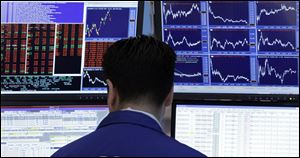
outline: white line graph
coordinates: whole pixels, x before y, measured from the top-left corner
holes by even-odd
[[[282,41],[282,40],[275,38],[275,40],[271,41],[270,42],[269,37],[264,38],[263,34],[260,30],[260,36],[258,42],[258,50],[260,50],[261,46],[260,48],[261,44],[264,45],[272,46],[276,45],[280,45],[282,47],[287,48],[285,47],[289,47],[293,50],[295,50],[295,49],[294,45],[290,42],[289,41],[285,43],[283,42]]]
[[[288,8],[285,4],[281,4],[281,7],[278,9],[270,9],[272,10],[261,9],[258,15],[257,16],[257,21],[260,21],[262,16],[263,15],[268,16],[278,14],[280,12],[286,11],[284,12],[291,11],[296,11],[296,8],[289,6]]]
[[[223,43],[215,38],[213,38],[213,40],[211,42],[210,50],[213,50],[214,46],[218,48],[220,47],[221,49],[225,50],[227,46],[231,46],[234,49],[236,49],[237,46],[241,46],[244,47],[245,45],[249,45],[249,41],[245,38],[243,40],[239,40],[235,42],[228,41],[227,38],[224,43]]]
[[[107,25],[105,24],[113,19],[111,19],[110,10],[108,10],[105,15],[104,17],[100,17],[99,22],[99,24],[98,25],[94,23],[93,23],[91,27],[87,24],[86,32],[88,36],[89,38],[94,30],[99,37],[100,33],[102,26]]]
[[[107,86],[107,83],[106,82],[101,80],[97,77],[94,78],[96,79],[92,79],[88,72],[86,71],[84,71],[83,78],[86,78],[87,77],[89,82],[92,84],[94,84],[98,82],[103,84],[103,85]]]
[[[173,20],[179,18],[183,17],[187,17],[193,13],[195,11],[199,13],[199,14],[201,13],[200,8],[197,3],[193,3],[190,9],[191,10],[186,11],[180,10],[174,12],[172,6],[172,4],[169,4],[169,9],[166,10],[164,5],[163,9],[164,17],[166,24],[168,23],[168,17],[171,16]]]
[[[192,74],[187,74],[182,72],[177,69],[175,69],[174,75],[180,77],[181,78],[186,77],[190,78],[197,77],[199,77],[203,75],[199,72]]]
[[[215,15],[215,14],[212,10],[210,6],[207,8],[209,9],[209,13],[211,14],[214,19],[218,19],[223,21],[225,23],[241,23],[248,24],[247,20],[243,19],[236,20],[232,19],[225,18],[221,16],[217,15]]]
[[[231,78],[231,80],[232,78],[234,82],[237,82],[239,80],[244,80],[248,82],[251,82],[249,81],[251,80],[246,77],[239,75],[235,75],[229,74],[225,76],[227,77],[223,77],[222,73],[219,70],[215,69],[214,69],[212,61],[210,61],[211,73],[212,75],[217,76],[219,77],[221,81],[225,83],[226,82]]]
[[[185,44],[189,47],[191,47],[199,45],[201,42],[201,40],[199,40],[193,43],[189,42],[186,36],[183,36],[181,40],[182,41],[177,41],[175,42],[172,35],[170,31],[169,31],[166,42],[168,44],[170,44],[170,41],[174,47],[178,46],[179,45]]]
[[[281,81],[281,85],[282,83],[283,85],[285,76],[290,74],[290,75],[298,73],[296,72],[298,71],[291,69],[293,68],[289,68],[286,70],[284,70],[282,74],[277,72],[277,71],[274,67],[269,64],[269,60],[265,58],[264,65],[260,65],[259,68],[259,78],[261,77],[265,77],[266,75],[270,76],[274,76]]]

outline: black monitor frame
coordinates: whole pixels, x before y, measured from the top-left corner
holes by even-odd
[[[2,94],[1,92],[1,106],[5,101],[5,105],[7,103],[16,103],[21,102],[20,103],[24,102],[41,101],[48,101],[53,102],[51,101],[57,102],[72,101],[87,102],[85,101],[100,102],[106,100],[107,96],[107,93],[101,93],[97,94],[93,93],[81,93],[63,94],[63,92],[60,94]],[[144,8],[144,1],[138,1],[138,5],[137,26],[137,30],[136,35],[142,35],[143,26]]]
[[[251,93],[247,94],[245,93],[241,94],[237,93],[175,93],[174,98],[177,100],[189,100],[193,101],[197,100],[206,101],[218,101],[222,100],[229,101],[246,101],[273,102],[285,102],[298,103],[299,101],[299,94],[257,94]],[[161,16],[162,18],[161,11],[161,1],[155,1],[154,4],[154,36],[158,39],[162,41],[162,23]]]
[[[10,101],[2,101],[1,99],[1,108],[4,107],[8,108],[12,107],[22,107],[26,108],[44,106],[67,106],[81,106],[79,107],[91,106],[89,105],[104,107],[108,107],[107,102],[107,100],[106,100],[102,99],[104,100],[94,101],[75,101],[71,100],[67,101],[66,100],[62,101],[56,100],[50,101],[40,100],[22,101],[18,100]]]
[[[4,107],[23,106],[26,108],[26,107],[45,106],[71,106],[73,105],[85,107],[85,106],[94,105],[104,105],[108,107],[107,100],[105,99],[95,101],[97,100],[53,100],[49,101],[49,99],[47,100],[43,99],[45,100],[34,100],[26,101],[16,100],[10,101],[4,100],[6,101],[1,100],[1,107],[4,106]]]
[[[299,107],[299,102],[294,103],[288,102],[279,102],[275,103],[265,102],[254,102],[256,101],[242,102],[224,101],[200,101],[182,100],[177,100],[173,102],[171,109],[171,137],[175,138],[176,120],[176,106],[179,104],[198,105],[216,105],[241,106],[253,106],[257,107],[261,106],[268,107]]]

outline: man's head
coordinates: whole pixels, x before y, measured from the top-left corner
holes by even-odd
[[[173,98],[173,83],[176,55],[172,49],[166,44],[152,37],[144,36],[138,36],[138,37],[120,40],[116,42],[108,48],[104,56],[103,66],[105,75],[107,78],[108,88],[109,90],[108,101],[111,111],[123,108],[122,106],[131,104],[140,106],[147,105],[152,105],[152,108],[160,108],[164,105],[170,105]],[[142,104],[144,105],[137,105]]]

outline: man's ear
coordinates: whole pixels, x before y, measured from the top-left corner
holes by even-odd
[[[165,107],[170,106],[172,105],[174,92],[174,88],[172,85],[172,87],[166,98],[164,102],[164,105]]]
[[[107,103],[109,107],[109,109],[111,112],[116,110],[118,105],[118,93],[116,89],[113,85],[111,81],[108,79],[106,80],[108,87],[108,92]]]

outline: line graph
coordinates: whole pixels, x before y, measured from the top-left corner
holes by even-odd
[[[298,1],[161,1],[158,9],[159,21],[158,32],[163,41],[173,48],[177,54],[177,58],[174,75],[174,81],[177,92],[197,93],[208,92],[216,86],[227,90],[223,93],[248,93],[254,94],[258,93],[277,94],[298,93],[299,77],[299,3]]]
[[[87,7],[86,22],[86,39],[95,38],[116,37],[127,37],[128,35],[129,10],[129,8],[116,8],[96,7]]]
[[[174,77],[175,75],[174,81],[175,79],[175,83],[202,83],[203,81],[202,59],[201,57],[193,56],[178,56],[177,59],[176,63]]]
[[[210,61],[211,81],[213,83],[248,83],[251,81],[250,78],[250,61],[249,57],[245,56],[211,56]]]
[[[249,51],[249,31],[247,30],[243,30],[223,29],[210,29],[210,50],[213,51]]]
[[[90,68],[88,69],[84,69],[83,76],[83,81],[82,88],[83,90],[88,89],[95,89],[108,86],[107,85],[106,81],[105,83],[104,75],[102,70],[98,68],[92,69],[94,68]]]
[[[174,2],[168,1],[164,1],[162,7],[163,17],[163,21],[165,25],[183,25],[181,24],[188,25],[200,25],[201,23],[201,12],[200,5],[199,1],[178,1]]]
[[[296,46],[295,35],[295,30],[258,30],[257,33],[257,40],[258,46],[257,44],[258,50],[259,51],[296,51],[295,44]]]
[[[296,1],[277,2],[271,1],[273,2],[258,2],[256,3],[257,7],[257,16],[256,21],[257,19],[257,25],[296,25],[296,21],[297,17],[296,12]]]
[[[276,58],[261,57],[263,58],[258,58],[258,65],[259,63],[258,72],[259,84],[262,85],[298,85],[298,68],[297,70],[298,64],[298,59],[296,58]]]
[[[202,48],[201,43],[201,30],[199,29],[164,29],[164,41],[171,46],[174,50],[179,51],[201,51]]]
[[[209,24],[212,25],[248,25],[249,21],[248,8],[248,3],[247,1],[235,2],[219,2],[211,1],[207,4],[209,4],[208,8],[209,18]]]

